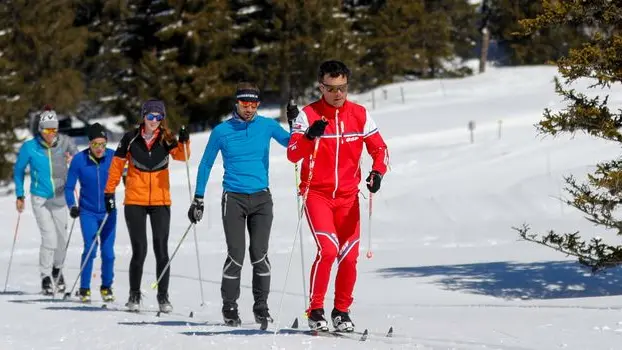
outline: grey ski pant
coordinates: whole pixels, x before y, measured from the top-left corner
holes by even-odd
[[[252,289],[254,300],[253,310],[268,309],[267,301],[270,287],[270,274],[271,268],[268,256],[269,239],[273,217],[273,206],[272,197],[268,189],[254,194],[246,194],[227,192],[223,193],[221,205],[223,223],[228,252],[223,269],[221,289],[221,294],[223,301],[223,309],[237,309],[237,300],[240,295],[240,280],[242,265],[244,260],[246,243],[245,238],[246,228],[248,228],[250,242],[249,251],[251,263],[253,268]]]
[[[61,269],[63,260],[66,253],[65,250],[68,236],[67,227],[67,211],[64,196],[58,196],[52,199],[48,199],[32,195],[31,199],[33,211],[41,234],[41,243],[39,257],[40,274],[42,278],[46,276],[51,276],[53,266],[54,267]]]

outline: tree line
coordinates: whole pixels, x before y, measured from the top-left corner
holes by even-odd
[[[479,57],[483,28],[502,53],[490,58],[504,65],[543,64],[561,57],[584,40],[587,35],[583,29],[570,23],[536,29],[527,34],[517,35],[522,19],[534,18],[545,12],[541,0],[485,0],[478,5],[465,0],[69,0],[3,0],[0,6],[0,180],[10,175],[16,128],[24,125],[28,115],[51,103],[60,114],[88,117],[123,113],[129,126],[137,122],[140,102],[152,96],[166,101],[168,118],[174,128],[184,123],[195,129],[211,128],[232,109],[234,85],[242,79],[256,82],[262,91],[264,99],[283,107],[290,98],[305,100],[316,96],[315,74],[318,64],[327,59],[340,59],[353,68],[351,91],[363,91],[398,80],[459,77],[474,74],[463,62]]]

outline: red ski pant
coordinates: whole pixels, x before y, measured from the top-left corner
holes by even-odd
[[[360,211],[358,193],[343,197],[331,198],[333,196],[309,190],[305,211],[308,221],[318,249],[310,274],[310,310],[324,307],[324,299],[327,290],[333,264],[337,262],[337,273],[335,283],[335,290],[334,307],[341,311],[348,311],[353,301],[353,291],[357,276],[356,267],[359,251],[360,225]]]

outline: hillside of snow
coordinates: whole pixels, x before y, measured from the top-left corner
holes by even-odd
[[[582,179],[600,161],[619,157],[619,146],[580,134],[555,138],[538,135],[534,126],[541,118],[544,108],[560,109],[565,105],[554,92],[555,67],[541,67],[491,68],[484,74],[463,79],[422,81],[390,85],[374,90],[375,106],[372,110],[371,92],[350,97],[368,106],[390,149],[391,167],[374,199],[371,229],[365,189],[361,196],[362,237],[352,317],[358,330],[369,329],[370,335],[365,343],[350,339],[315,337],[287,330],[296,317],[305,329],[303,277],[306,284],[316,246],[305,222],[303,226],[303,271],[299,242],[293,246],[297,221],[294,166],[286,160],[285,150],[274,141],[271,152],[270,178],[275,214],[269,255],[273,269],[270,308],[275,321],[265,333],[252,324],[251,267],[247,256],[243,270],[240,310],[244,328],[221,327],[220,278],[226,250],[220,215],[222,164],[219,156],[206,190],[207,212],[197,228],[205,303],[201,299],[193,232],[189,234],[172,262],[170,292],[175,314],[156,317],[156,292],[149,287],[156,277],[153,253],[148,254],[142,281],[145,314],[132,314],[122,311],[128,296],[128,268],[132,250],[121,210],[117,232],[115,282],[116,302],[105,311],[97,301],[90,305],[61,301],[39,295],[38,253],[40,238],[30,205],[22,216],[7,291],[0,296],[0,349],[504,349],[619,349],[622,331],[622,274],[618,268],[594,276],[566,256],[519,239],[512,227],[527,223],[537,232],[553,229],[563,232],[581,230],[587,235],[597,234],[616,244],[617,238],[596,230],[580,213],[560,203],[558,198],[565,196],[562,176],[573,174]],[[176,161],[170,166],[173,201],[169,252],[174,250],[188,224],[186,213],[190,202],[185,164]],[[17,216],[12,197],[0,197],[0,221],[5,223],[0,277],[4,282]],[[70,288],[78,275],[82,240],[76,224],[68,254],[65,275]],[[190,178],[194,188],[197,166],[210,134],[191,134]],[[96,259],[92,286],[95,301],[99,300],[99,263]],[[620,89],[611,91],[611,105],[622,106],[622,95]],[[332,283],[326,298],[326,310],[332,309]],[[286,286],[284,285],[291,248],[294,252]],[[473,144],[467,127],[471,120],[475,126]],[[370,170],[369,156],[363,160],[364,175]],[[394,338],[382,337],[389,327],[394,327]],[[123,201],[123,185],[117,189],[117,202]],[[589,82],[583,82],[575,87],[584,91]],[[369,248],[374,253],[371,259],[364,257]]]

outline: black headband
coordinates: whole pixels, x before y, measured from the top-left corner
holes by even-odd
[[[236,92],[236,99],[241,101],[250,102],[258,102],[260,101],[259,96],[259,94],[257,90],[249,89],[238,89]]]

